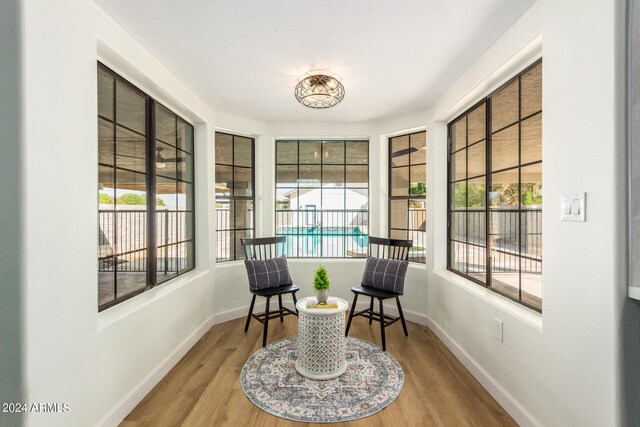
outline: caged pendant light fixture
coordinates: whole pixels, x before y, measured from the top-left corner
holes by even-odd
[[[310,108],[321,109],[329,108],[335,106],[343,100],[345,93],[344,87],[335,75],[322,71],[311,71],[302,77],[295,87],[294,93],[297,100],[303,105]]]

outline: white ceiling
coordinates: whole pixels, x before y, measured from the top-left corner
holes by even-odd
[[[426,108],[500,37],[535,1],[531,0],[398,0],[392,1],[358,0],[94,0],[115,20],[214,110],[265,121],[364,121],[385,119]],[[293,90],[299,76],[312,69],[326,69],[341,76],[346,92],[343,102],[332,109],[316,110],[304,107],[295,100]]]

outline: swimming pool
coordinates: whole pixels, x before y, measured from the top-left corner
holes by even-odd
[[[286,256],[291,257],[365,257],[367,252],[368,236],[358,227],[314,227],[282,227],[277,230],[277,235],[282,235],[286,236]]]

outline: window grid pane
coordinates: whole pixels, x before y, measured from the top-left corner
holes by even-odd
[[[191,142],[183,141],[183,137],[192,135],[193,131],[185,131],[184,127],[190,127],[175,114],[163,106],[156,104],[155,126],[156,132],[156,150],[155,154],[156,176],[156,198],[157,252],[156,273],[157,283],[163,283],[187,271],[187,266],[194,264],[193,245],[188,243],[194,239],[193,222],[193,171],[191,167],[188,173],[184,168],[185,164],[193,164],[193,154],[182,150],[181,146],[185,148],[191,146]],[[179,133],[179,125],[182,129]]]
[[[102,64],[98,62],[98,121],[99,125],[98,146],[99,191],[98,258],[98,310],[102,311],[195,267],[193,217],[193,127],[155,100]],[[180,123],[180,143],[176,134],[176,122]],[[176,165],[188,165],[176,175]],[[182,152],[178,145],[189,149],[188,153]]]
[[[448,268],[535,310],[542,311],[542,237],[541,230],[542,208],[542,141],[541,80],[542,62],[541,59],[449,124],[449,175]]]
[[[389,214],[388,219],[389,227],[388,234],[391,239],[409,239],[413,241],[413,245],[409,254],[409,261],[424,263],[426,259],[426,190],[427,186],[426,177],[426,131],[389,138]]]
[[[314,257],[366,257],[368,237],[368,141],[334,140],[316,141],[278,140],[276,144],[276,235],[286,236],[286,256],[307,258]]]
[[[255,224],[254,204],[255,198],[254,194],[255,182],[254,170],[255,152],[255,139],[221,132],[216,132],[215,139],[215,149],[216,153],[215,174],[216,248],[216,262],[234,261],[244,259],[244,252],[240,239],[253,237]],[[292,170],[283,170],[278,173],[284,183],[291,178]]]

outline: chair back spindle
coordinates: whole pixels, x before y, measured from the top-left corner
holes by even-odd
[[[408,260],[409,255],[409,251],[412,246],[412,240],[391,239],[368,236],[368,248],[369,256],[380,258],[398,260]]]
[[[265,260],[284,255],[284,247],[286,240],[286,236],[278,236],[276,237],[254,238],[241,238],[241,243],[244,249],[245,256],[247,259],[258,260]]]

